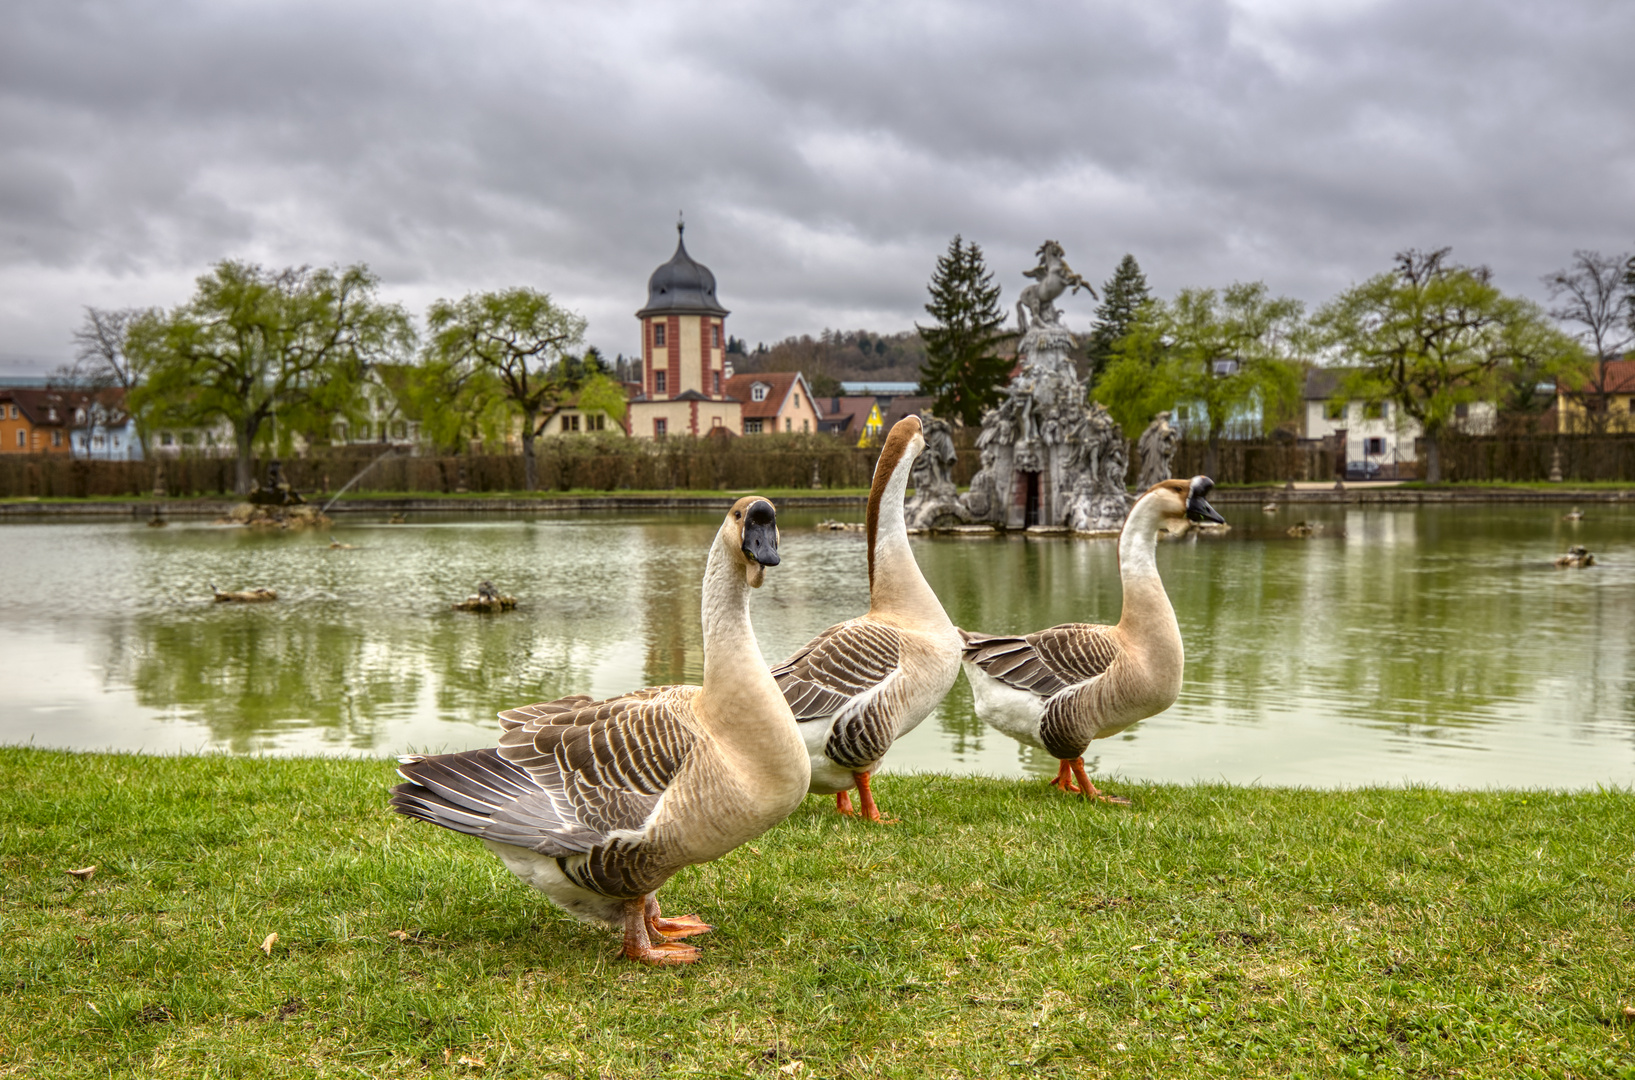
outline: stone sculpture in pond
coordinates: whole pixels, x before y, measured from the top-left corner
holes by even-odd
[[[1074,340],[1053,303],[1067,288],[1094,290],[1067,265],[1061,245],[1049,240],[1039,249],[1040,265],[1027,275],[1038,280],[1025,291],[1017,313],[1024,332],[1018,346],[1019,367],[998,407],[985,412],[977,445],[981,463],[966,495],[958,496],[952,477],[955,454],[951,431],[945,420],[926,420],[927,447],[914,473],[915,495],[906,507],[909,529],[926,530],[969,524],[991,524],[1009,530],[1045,525],[1090,533],[1119,531],[1133,501],[1127,492],[1128,442],[1103,406],[1086,402],[1086,391],[1068,355]]]

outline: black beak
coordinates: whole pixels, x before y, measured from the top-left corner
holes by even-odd
[[[763,500],[753,503],[747,510],[742,531],[742,542],[741,549],[745,555],[763,567],[779,565],[780,560],[777,549],[778,538],[775,511],[771,504]]]
[[[1191,481],[1185,516],[1190,522],[1199,523],[1225,524],[1224,518],[1208,503],[1205,497],[1213,487],[1213,481],[1206,477],[1198,476]]]

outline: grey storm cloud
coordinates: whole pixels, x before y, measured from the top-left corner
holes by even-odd
[[[956,231],[981,244],[1011,298],[1042,239],[1061,239],[1076,269],[1098,282],[1132,251],[1158,291],[1255,279],[1314,304],[1387,266],[1395,250],[1453,244],[1458,259],[1492,265],[1506,289],[1539,295],[1538,278],[1584,247],[1620,252],[1635,244],[1635,126],[1627,73],[1635,5],[1587,0],[1470,3],[1259,0],[1128,3],[444,3],[153,2],[9,3],[0,42],[0,369],[41,371],[64,360],[83,305],[178,304],[210,263],[231,256],[275,265],[368,262],[410,309],[472,290],[522,284],[544,289],[590,318],[590,340],[609,352],[633,351],[647,274],[672,251],[675,213],[686,210],[690,250],[715,270],[735,334],[753,342],[831,327],[905,330],[919,316],[933,261]],[[1068,319],[1087,327],[1091,305],[1081,297]]]

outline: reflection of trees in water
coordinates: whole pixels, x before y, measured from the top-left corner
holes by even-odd
[[[701,584],[714,529],[706,534],[697,525],[655,521],[641,525],[642,542],[646,550],[640,564],[644,657],[643,677],[646,685],[653,686],[702,681]]]
[[[182,619],[148,614],[109,626],[109,673],[128,681],[141,704],[163,712],[184,712],[207,726],[216,741],[239,753],[264,748],[278,732],[318,728],[334,741],[354,749],[370,748],[385,717],[400,712],[417,697],[424,677],[418,666],[393,663],[390,656],[370,648],[368,638],[355,626],[312,619],[269,617],[265,610],[212,611],[207,617]]]

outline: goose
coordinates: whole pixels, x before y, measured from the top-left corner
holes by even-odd
[[[1278,512],[1279,508],[1275,501],[1264,503],[1262,509],[1263,512],[1269,514],[1274,514]]]
[[[991,635],[961,631],[965,640],[964,667],[972,688],[976,713],[986,724],[1019,741],[1046,750],[1061,761],[1053,786],[1094,799],[1123,804],[1128,800],[1098,792],[1086,774],[1082,755],[1092,740],[1106,737],[1171,706],[1179,693],[1185,653],[1177,622],[1156,566],[1155,553],[1158,531],[1184,532],[1190,522],[1223,522],[1206,500],[1214,482],[1200,475],[1189,480],[1166,480],[1150,488],[1132,507],[1120,535],[1118,551],[1124,604],[1118,625],[1063,624],[1028,635]]]
[[[1575,506],[1571,511],[1563,516],[1563,520],[1576,522],[1583,519],[1583,514],[1580,508]]]
[[[1583,568],[1595,565],[1595,556],[1583,546],[1574,546],[1565,554],[1557,557],[1554,561],[1554,566],[1562,568]]]
[[[751,495],[735,502],[712,543],[703,581],[704,667],[702,685],[649,688],[596,702],[583,694],[502,712],[500,746],[453,754],[400,757],[402,782],[392,790],[391,806],[399,813],[479,838],[519,878],[576,918],[623,930],[623,956],[650,965],[683,965],[698,960],[698,950],[677,940],[713,929],[694,915],[665,919],[654,892],[679,869],[718,858],[779,823],[802,802],[810,779],[809,760],[792,715],[758,650],[749,616],[749,591],[762,585],[766,568],[778,565],[776,516],[772,503]]]
[[[1314,535],[1316,531],[1316,527],[1305,521],[1300,521],[1286,529],[1286,535],[1295,538],[1309,538]]]
[[[925,445],[920,418],[911,415],[897,422],[890,431],[875,468],[866,516],[871,607],[865,614],[826,629],[771,670],[793,711],[811,758],[811,793],[835,795],[839,813],[853,815],[849,789],[858,788],[862,819],[885,823],[872,794],[869,779],[895,740],[912,730],[943,700],[958,675],[963,642],[916,563],[909,544],[903,502],[914,464]]]

